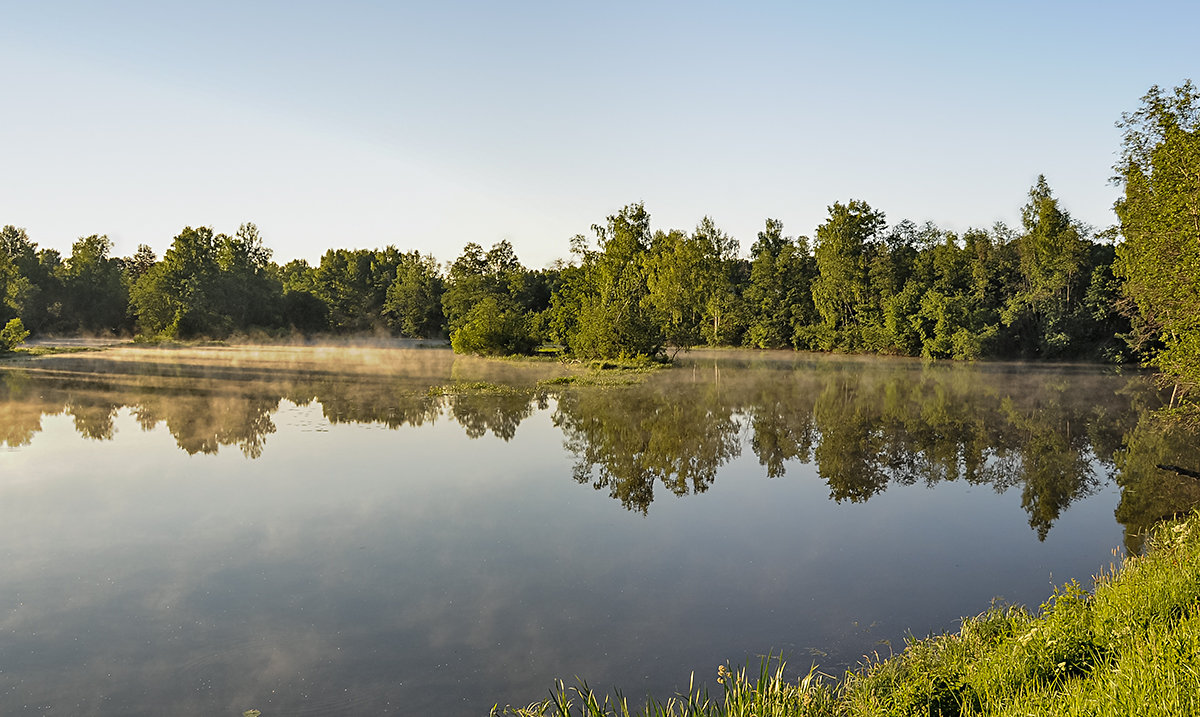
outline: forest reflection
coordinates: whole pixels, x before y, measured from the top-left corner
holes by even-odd
[[[372,423],[395,429],[449,419],[473,439],[488,435],[513,441],[523,420],[548,409],[574,462],[573,479],[610,495],[628,510],[647,514],[659,488],[675,495],[703,493],[715,482],[720,468],[750,448],[767,478],[777,478],[802,465],[811,465],[837,502],[864,502],[892,485],[937,484],[948,480],[1018,492],[1030,526],[1043,539],[1066,508],[1113,478],[1123,491],[1116,518],[1126,526],[1128,548],[1139,549],[1138,534],[1153,522],[1200,503],[1200,482],[1158,469],[1163,464],[1200,467],[1197,432],[1159,422],[1149,411],[1161,404],[1153,385],[1139,374],[1117,375],[1093,367],[1004,364],[925,364],[908,360],[700,357],[631,385],[592,386],[540,381],[563,369],[462,361],[428,351],[419,361],[389,368],[370,362],[353,365],[236,362],[89,358],[36,361],[0,370],[0,443],[17,447],[34,441],[44,416],[69,414],[79,435],[102,441],[113,440],[118,412],[125,407],[144,431],[164,425],[182,450],[195,455],[234,446],[251,459],[262,455],[283,400],[302,406],[318,403],[328,423]]]

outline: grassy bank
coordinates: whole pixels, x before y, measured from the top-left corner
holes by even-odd
[[[903,652],[889,659],[869,662],[837,680],[814,672],[799,680],[786,679],[781,665],[767,661],[754,675],[721,667],[712,694],[703,685],[667,701],[627,701],[618,694],[600,696],[583,685],[572,688],[559,684],[551,699],[525,707],[497,709],[493,714],[515,717],[616,716],[692,716],[909,715],[926,717],[960,715],[1200,715],[1200,513],[1161,527],[1152,535],[1146,555],[1127,558],[1098,576],[1092,593],[1072,583],[1060,588],[1035,614],[1019,608],[994,608],[964,621],[960,632],[911,641]]]

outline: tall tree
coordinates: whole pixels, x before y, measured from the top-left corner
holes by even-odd
[[[516,257],[510,242],[503,239],[486,252],[476,243],[467,243],[463,252],[451,265],[446,289],[441,299],[452,346],[456,352],[503,355],[530,353],[539,342],[534,334],[531,314],[518,299],[522,296],[527,272]]]
[[[244,222],[234,236],[219,235],[215,249],[219,275],[217,280],[215,310],[222,315],[229,317],[233,329],[244,330],[253,326],[264,327],[278,323],[278,300],[282,292],[280,281],[271,270],[271,250],[265,246],[256,225]]]
[[[8,224],[0,230],[0,322],[16,317],[26,317],[31,313],[36,295],[37,288],[30,279],[31,267],[37,264],[36,246],[29,238],[25,230]]]
[[[737,269],[739,245],[738,241],[717,227],[711,217],[705,216],[693,231],[692,238],[701,248],[702,255],[705,260],[703,281],[705,326],[703,332],[709,345],[719,345],[735,343],[743,327],[741,299],[736,282],[735,273]]]
[[[1080,296],[1079,280],[1087,278],[1084,272],[1088,244],[1084,235],[1086,230],[1073,220],[1054,197],[1044,176],[1039,176],[1022,211],[1023,232],[1016,242],[1023,282],[1018,292],[1010,299],[1004,315],[1005,322],[1016,328],[1027,353],[1050,357],[1064,355],[1068,350],[1072,339],[1067,320]]]
[[[703,340],[711,345],[731,343],[739,314],[739,294],[734,275],[738,244],[733,238],[718,228],[710,217],[704,217],[690,236],[679,230],[655,232],[646,261],[647,302],[667,342],[677,348],[687,348]]]
[[[836,203],[828,208],[829,217],[816,231],[815,255],[818,273],[812,288],[814,304],[828,334],[840,333],[854,346],[858,342],[857,332],[862,318],[861,314],[868,299],[867,246],[878,239],[885,226],[884,214],[871,208],[867,203],[860,200],[853,200],[846,204]]]
[[[78,239],[73,245],[71,255],[65,264],[64,295],[66,299],[65,318],[71,324],[70,328],[90,332],[112,332],[121,328],[125,321],[128,302],[127,288],[123,280],[120,260],[110,257],[112,242],[105,236],[92,235]]]
[[[1123,115],[1119,125],[1124,131],[1121,155],[1115,169],[1125,194],[1115,204],[1124,241],[1117,247],[1116,274],[1125,280],[1124,291],[1136,308],[1135,326],[1142,347],[1149,351],[1151,364],[1177,379],[1176,394],[1200,388],[1200,93],[1190,80],[1168,93],[1155,86],[1143,97],[1140,109]]]
[[[186,228],[175,239],[161,261],[153,266],[139,279],[132,292],[131,300],[137,312],[140,329],[146,334],[185,338],[199,335],[222,336],[228,333],[230,327],[215,310],[219,266],[217,256],[218,237],[210,227]]]
[[[605,225],[593,225],[599,250],[589,249],[586,238],[579,236],[572,240],[573,250],[582,260],[577,270],[563,273],[563,287],[554,306],[554,322],[559,338],[571,353],[584,358],[601,358],[660,354],[665,343],[661,328],[653,319],[653,309],[648,299],[647,266],[651,241],[650,216],[642,203],[629,204],[619,212],[608,217]]]
[[[647,301],[654,311],[656,323],[661,327],[666,341],[677,350],[686,349],[702,341],[701,325],[704,321],[709,281],[712,267],[703,245],[680,230],[655,231],[647,261]]]
[[[433,255],[422,256],[414,251],[403,255],[397,270],[395,279],[388,290],[384,306],[384,314],[392,328],[407,336],[425,338],[437,337],[445,331],[445,322],[442,306],[442,298],[445,291],[445,284]]]
[[[400,262],[400,252],[390,245],[382,250],[352,250],[340,249],[327,251],[313,273],[316,295],[328,305],[331,327],[340,331],[372,331],[385,326],[386,322],[382,315],[388,289],[395,280],[396,269]]]
[[[747,314],[748,325],[745,337],[745,344],[761,348],[783,348],[791,345],[796,326],[814,323],[816,319],[812,298],[811,284],[815,277],[816,266],[803,237],[798,240],[783,236],[783,223],[776,219],[767,219],[751,249],[752,260],[749,279],[743,293]]]

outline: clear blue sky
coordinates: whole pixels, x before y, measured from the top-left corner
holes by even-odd
[[[657,228],[692,228],[706,214],[740,240],[745,254],[766,217],[781,218],[789,235],[811,235],[831,202],[862,198],[894,222],[930,220],[957,231],[1002,220],[1016,225],[1027,191],[1041,172],[1072,216],[1100,228],[1110,225],[1117,190],[1107,182],[1119,143],[1116,121],[1155,83],[1170,88],[1200,73],[1200,4],[1189,2],[572,2],[34,2],[0,0],[0,223],[26,227],[35,243],[67,253],[78,236],[107,233],[121,256],[146,242],[160,255],[184,225],[206,225],[232,234],[243,221],[256,222],[277,260],[316,259],[327,248],[373,248],[390,244],[452,260],[467,242],[511,241],[524,263],[535,268],[568,254],[568,240],[631,201],[644,201]]]

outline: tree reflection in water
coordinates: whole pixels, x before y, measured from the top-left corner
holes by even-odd
[[[474,439],[489,434],[509,442],[524,419],[553,406],[552,418],[575,461],[573,479],[607,493],[627,509],[647,514],[659,485],[674,495],[704,493],[722,468],[748,445],[769,478],[785,477],[789,465],[811,464],[836,502],[863,502],[891,486],[961,481],[1002,491],[1017,488],[1030,525],[1043,540],[1064,509],[1114,477],[1123,492],[1116,516],[1127,528],[1127,546],[1137,550],[1140,533],[1153,522],[1200,503],[1200,482],[1158,469],[1163,464],[1200,467],[1200,445],[1195,432],[1157,420],[1147,411],[1162,404],[1151,383],[1139,375],[1119,376],[1095,367],[937,364],[792,355],[770,358],[699,358],[630,386],[538,385],[547,368],[513,369],[486,390],[444,391],[433,387],[489,378],[496,365],[440,359],[423,362],[420,371],[378,368],[352,370],[251,366],[237,368],[213,359],[200,364],[98,359],[34,362],[0,371],[0,442],[13,447],[29,444],[41,429],[42,416],[68,413],[81,436],[111,441],[118,412],[125,406],[145,431],[164,423],[180,448],[193,455],[235,445],[249,458],[261,456],[282,400],[304,406],[316,401],[328,423],[376,423],[392,428],[426,425],[446,415]]]
[[[654,497],[654,486],[659,482],[676,496],[704,492],[715,480],[718,468],[741,453],[740,428],[733,405],[723,399],[718,384],[650,381],[640,385],[602,390],[574,389],[560,393],[553,421],[564,432],[564,445],[576,458],[574,480],[606,491],[628,509],[646,514]]]

